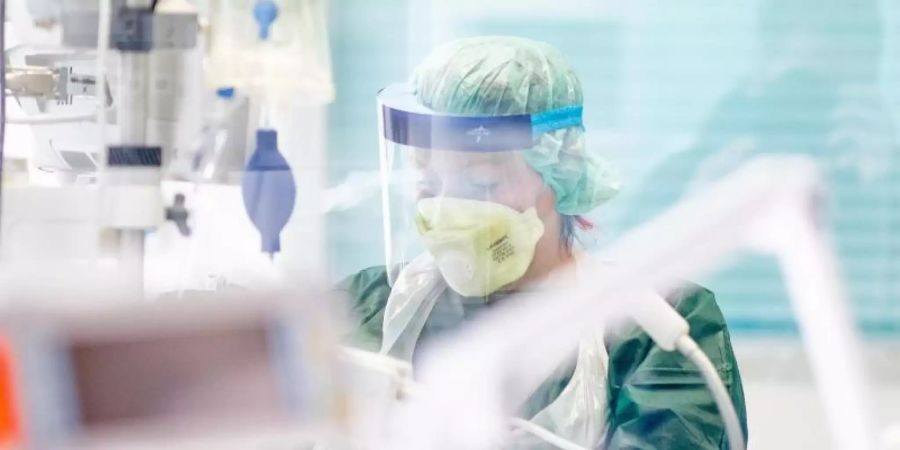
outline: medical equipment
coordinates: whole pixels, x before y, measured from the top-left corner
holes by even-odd
[[[181,169],[186,173],[185,178],[204,183],[236,184],[240,182],[240,176],[244,168],[247,157],[250,105],[249,98],[232,87],[224,87],[216,90],[211,109],[205,118],[201,139],[197,146],[200,150],[188,160],[183,160],[184,165]]]
[[[100,145],[102,124],[107,123],[119,127],[127,116],[146,127],[147,140],[160,145],[168,156],[186,147],[185,136],[192,134],[198,88],[193,81],[199,77],[198,68],[200,56],[197,50],[197,12],[187,2],[175,0],[162,1],[152,15],[148,12],[117,14],[128,5],[118,0],[110,3],[110,13],[117,13],[116,20],[104,21],[116,30],[101,30],[97,1],[63,2],[56,0],[30,0],[25,2],[14,2],[10,5],[11,37],[19,44],[7,49],[11,65],[7,78],[15,87],[10,92],[26,115],[12,118],[12,122],[56,126],[42,128],[37,164],[44,170],[80,173],[94,172],[100,164],[100,153],[93,146]],[[114,70],[112,66],[119,56],[96,51],[98,40],[105,38],[103,48],[111,38],[113,50],[135,51],[143,45],[146,58],[138,83],[149,89],[148,102],[132,105],[139,109],[131,111],[127,107],[127,88],[120,97],[121,83],[133,77],[123,70]],[[112,116],[94,126],[88,123],[105,108]],[[140,30],[128,30],[125,24],[133,20],[144,24]],[[98,73],[98,60],[103,60],[103,70]],[[126,103],[124,111],[119,104],[122,100]],[[25,89],[15,89],[16,85],[24,85]],[[133,33],[144,33],[141,38]]]
[[[165,211],[160,185],[165,164],[172,159],[173,150],[160,144],[173,134],[172,130],[158,125],[152,118],[176,116],[181,107],[180,86],[176,81],[183,73],[183,53],[196,45],[197,16],[190,4],[175,1],[149,7],[141,2],[113,2],[100,0],[100,28],[98,66],[109,49],[114,51],[119,65],[115,106],[117,114],[118,142],[108,146],[99,179],[101,202],[101,225],[118,233],[120,262],[126,265],[135,284],[143,292],[144,234],[163,222]],[[174,3],[179,4],[174,13],[156,7]],[[103,128],[106,103],[100,102],[100,121]],[[107,19],[110,23],[108,44],[104,38]],[[167,19],[180,20],[175,24],[159,24]],[[156,93],[156,86],[165,86],[171,89]],[[113,7],[107,15],[105,6]]]
[[[280,234],[292,214],[296,195],[296,189],[291,170],[287,162],[278,150],[277,141],[278,133],[274,130],[258,130],[257,135],[257,149],[251,156],[246,168],[242,184],[244,204],[248,215],[261,236],[261,250],[272,257],[281,250]]]
[[[118,241],[107,249],[116,255],[138,292],[143,288],[144,234],[158,227],[166,218],[161,189],[163,172],[172,155],[185,148],[185,135],[194,134],[190,129],[194,92],[189,81],[197,76],[185,64],[200,55],[193,53],[197,40],[197,13],[189,3],[172,0],[162,2],[157,10],[150,10],[135,2],[105,0],[73,2],[45,1],[18,2],[10,11],[12,25],[22,43],[8,52],[11,63],[16,64],[6,78],[23,88],[10,90],[26,117],[13,121],[38,127],[38,147],[34,153],[20,152],[17,156],[28,161],[30,178],[47,178],[48,182],[22,186],[8,195],[28,195],[26,189],[43,189],[40,195],[30,197],[46,199],[49,203],[28,205],[30,211],[55,210],[51,204],[57,202],[49,189],[58,189],[61,203],[67,189],[80,190],[99,206],[87,208],[95,216],[75,225],[70,236],[59,220],[55,225],[59,237],[100,245],[101,233]],[[51,39],[29,41],[28,25],[52,30]],[[53,220],[52,216],[28,218],[29,211],[6,211],[19,222]],[[92,227],[98,236],[85,239],[81,230]],[[89,117],[98,119],[94,125]]]
[[[15,45],[7,45],[9,94],[17,100],[7,123],[34,129],[36,148],[18,144],[6,154],[4,199],[8,208],[1,217],[4,228],[1,253],[6,257],[49,260],[62,256],[83,262],[111,257],[127,268],[134,287],[151,295],[168,290],[175,280],[162,280],[143,266],[152,260],[155,268],[172,251],[206,246],[208,241],[222,242],[220,227],[229,233],[229,245],[188,260],[201,267],[186,283],[197,288],[208,276],[241,282],[248,277],[220,272],[223,257],[243,262],[245,272],[266,273],[266,279],[287,278],[285,274],[309,273],[324,266],[324,225],[317,201],[325,173],[324,107],[334,96],[328,52],[324,0],[273,2],[279,13],[270,26],[270,39],[264,44],[242,38],[258,34],[243,34],[245,21],[254,24],[252,2],[165,0],[30,0],[11,4],[8,17]],[[282,158],[298,174],[297,189],[309,200],[287,217],[262,218],[283,227],[282,236],[293,242],[302,238],[310,243],[283,249],[278,261],[247,259],[242,247],[259,249],[259,242],[244,237],[254,227],[243,210],[230,207],[241,200],[240,180],[255,145],[261,115],[279,134]],[[200,217],[201,203],[214,196],[233,217]],[[179,232],[168,233],[170,218]],[[216,193],[211,196],[204,192],[209,184]],[[184,264],[175,256],[168,264]],[[242,54],[245,65],[233,63]],[[270,212],[259,210],[254,219]]]
[[[487,448],[502,439],[508,407],[529,394],[572,347],[583,332],[614,316],[630,316],[647,331],[661,347],[685,350],[683,321],[664,302],[648,299],[634,303],[614,300],[633,297],[635,286],[651,286],[664,292],[682,280],[711,269],[728,254],[744,248],[777,254],[788,280],[795,310],[838,449],[874,449],[868,390],[860,363],[858,338],[845,304],[840,275],[826,237],[818,222],[821,199],[815,165],[803,159],[773,157],[752,163],[722,183],[674,208],[656,221],[640,228],[603,254],[603,260],[615,260],[617,265],[594,267],[595,276],[548,302],[526,298],[498,309],[441,345],[432,346],[432,353],[423,360],[421,396],[416,398],[404,415],[407,424],[397,430],[396,448]],[[725,408],[723,414],[734,441],[734,431]],[[839,367],[831,363],[836,359],[843,361]]]
[[[330,103],[334,97],[325,15],[326,3],[322,0],[210,0],[209,47],[207,82],[212,87],[232,86],[242,91],[251,92],[267,101],[282,104],[301,104],[316,105]]]
[[[148,303],[127,296],[127,291],[72,288],[65,302],[50,294],[69,285],[53,283],[56,289],[33,285],[34,275],[26,282],[5,277],[1,295],[5,301],[0,316],[0,409],[0,443],[6,448],[60,448],[83,449],[118,448],[296,448],[310,441],[329,441],[342,425],[348,399],[339,370],[336,347],[337,330],[342,328],[325,301],[331,295],[306,283],[306,293],[200,294]],[[74,297],[89,293],[91,303]]]

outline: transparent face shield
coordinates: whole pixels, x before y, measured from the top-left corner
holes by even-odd
[[[546,232],[543,215],[554,214],[552,197],[540,176],[529,164],[526,158],[537,136],[550,131],[581,125],[581,107],[569,107],[536,115],[470,116],[439,114],[417,103],[412,85],[402,84],[386,88],[379,95],[380,156],[381,164],[385,253],[390,281],[393,285],[402,269],[417,258],[432,258],[447,285],[456,292],[466,297],[480,297],[514,286],[528,271],[541,238]]]

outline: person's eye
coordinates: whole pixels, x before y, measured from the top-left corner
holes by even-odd
[[[473,190],[482,195],[487,195],[493,193],[499,186],[500,182],[479,182],[475,183],[472,183]]]

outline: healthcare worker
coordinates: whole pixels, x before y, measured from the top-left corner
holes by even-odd
[[[417,352],[431,340],[504,301],[516,301],[512,294],[543,287],[550,272],[577,265],[581,257],[575,231],[591,225],[581,217],[612,197],[619,188],[607,163],[587,151],[582,120],[582,91],[578,77],[560,53],[547,44],[515,37],[481,37],[458,40],[438,49],[419,66],[408,83],[388,87],[379,94],[379,103],[386,265],[363,270],[342,283],[357,322],[350,344],[416,362]],[[584,338],[572,358],[543,383],[520,408],[521,417],[586,447],[614,449],[727,449],[724,424],[699,372],[679,354],[662,351],[643,331],[630,326],[623,330],[601,330]],[[715,365],[730,392],[746,433],[746,415],[741,381],[725,322],[712,293],[692,284],[665,295],[691,325],[691,334]],[[551,448],[523,439],[516,448]]]

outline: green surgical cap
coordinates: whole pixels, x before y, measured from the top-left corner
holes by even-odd
[[[548,44],[517,37],[477,37],[458,40],[434,50],[414,72],[412,81],[416,87],[418,100],[425,106],[439,112],[468,115],[500,115],[533,114],[583,103],[581,84],[576,74],[560,52]],[[618,193],[619,183],[610,164],[586,150],[584,127],[580,126],[553,131],[536,137],[533,148],[522,153],[526,160],[541,176],[544,181],[555,192],[557,212],[568,215],[585,214]]]

